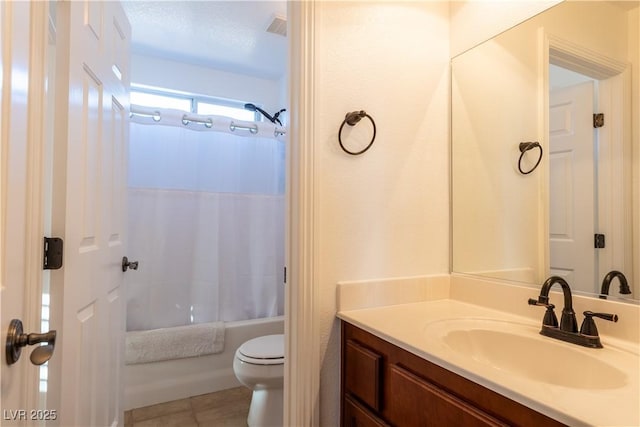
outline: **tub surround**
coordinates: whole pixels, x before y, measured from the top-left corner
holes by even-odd
[[[552,418],[568,425],[638,425],[640,421],[640,409],[637,398],[639,391],[640,374],[638,366],[615,366],[629,376],[625,386],[599,390],[574,388],[568,391],[564,387],[513,375],[479,364],[471,358],[456,356],[423,333],[427,324],[443,319],[460,318],[474,318],[493,319],[530,326],[533,339],[551,339],[537,335],[545,310],[527,305],[527,298],[536,298],[540,290],[531,287],[507,285],[501,282],[454,274],[445,276],[420,277],[361,282],[345,282],[337,284],[339,318],[420,357]],[[620,318],[619,323],[597,322],[604,349],[589,349],[566,343],[558,342],[579,354],[598,357],[615,357],[615,350],[637,355],[640,349],[639,331],[640,323],[640,306],[612,301],[602,300],[575,295],[573,299],[578,321],[582,320],[582,311],[586,310],[616,313]],[[561,308],[562,294],[554,289],[551,294],[551,301]],[[545,362],[557,364],[565,361],[554,360]],[[357,296],[366,296],[362,302],[357,301]],[[570,363],[580,363],[580,357]],[[616,408],[615,412],[604,408]]]

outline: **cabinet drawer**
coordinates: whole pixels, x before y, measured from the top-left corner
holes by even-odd
[[[347,340],[345,351],[345,359],[346,365],[350,368],[346,371],[345,382],[346,393],[347,392],[355,396],[371,408],[377,411],[380,411],[380,373],[382,356],[361,345],[357,342],[353,340]]]
[[[389,419],[395,425],[432,427],[451,426],[479,427],[498,426],[508,426],[475,407],[398,365],[392,365],[389,369],[389,393],[388,397]]]
[[[343,427],[388,427],[388,425],[382,420],[355,401],[347,396],[344,400]]]

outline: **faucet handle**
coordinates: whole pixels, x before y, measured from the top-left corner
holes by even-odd
[[[547,307],[549,306],[548,301],[544,301],[540,299],[535,300],[537,299],[530,298],[528,301],[528,304],[531,305],[542,306]]]
[[[597,317],[606,320],[616,322],[618,321],[618,317],[616,314],[602,313],[596,313],[589,311],[582,312],[585,317],[581,326],[580,330],[580,334],[585,335],[597,337],[598,335],[598,331],[593,317]]]
[[[532,298],[529,299],[528,302],[529,305],[546,306],[545,307],[549,304],[549,297],[544,296],[540,295],[537,300]]]
[[[606,320],[610,321],[617,322],[619,318],[616,314],[602,313],[595,313],[590,311],[586,311],[582,313],[586,316],[597,317]]]
[[[535,299],[528,299],[528,304],[531,305],[542,306],[546,308],[546,310],[543,319],[543,326],[558,328],[558,320],[556,315],[554,311],[555,305],[545,303]]]

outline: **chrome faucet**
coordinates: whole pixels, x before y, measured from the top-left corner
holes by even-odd
[[[620,294],[631,294],[631,291],[629,287],[628,282],[624,274],[619,271],[613,270],[608,273],[605,276],[602,283],[600,299],[606,299],[609,292],[610,285],[613,279],[617,277],[619,281],[620,287]]]
[[[528,299],[530,305],[544,306],[546,309],[540,334],[557,339],[591,348],[602,348],[602,346],[593,317],[596,317],[614,322],[618,322],[618,316],[613,314],[601,313],[595,313],[588,311],[583,312],[585,317],[579,332],[578,331],[575,313],[572,306],[572,296],[570,287],[566,280],[558,276],[550,276],[543,284],[539,295],[537,299]],[[564,300],[564,306],[562,312],[561,320],[559,326],[554,310],[554,305],[549,303],[549,293],[552,286],[557,283],[560,284],[563,292]]]

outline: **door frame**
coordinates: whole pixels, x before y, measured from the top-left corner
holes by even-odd
[[[544,109],[540,115],[544,118],[543,139],[547,148],[549,136],[549,64],[554,64],[599,80],[599,108],[603,108],[603,102],[611,113],[606,120],[607,125],[601,129],[599,145],[606,148],[606,154],[611,158],[616,158],[611,153],[618,152],[624,153],[616,166],[623,169],[623,176],[614,177],[612,174],[605,184],[609,188],[616,188],[616,198],[624,200],[624,205],[609,201],[604,203],[599,199],[598,206],[599,223],[606,222],[610,230],[607,237],[607,250],[601,252],[598,257],[600,270],[611,269],[610,265],[618,265],[617,269],[629,271],[636,267],[633,263],[633,242],[631,233],[624,233],[624,229],[631,230],[632,218],[632,207],[631,162],[631,81],[630,64],[602,55],[583,46],[566,40],[541,29],[540,31],[543,56],[540,73],[543,77],[541,92],[545,100],[541,104]],[[549,198],[547,195],[542,203],[544,223],[543,230],[544,236],[549,236]],[[545,176],[542,188],[548,188],[549,183],[548,150],[545,156]],[[543,271],[549,272],[549,244],[547,239],[545,250]],[[624,217],[623,225],[614,219]],[[598,181],[597,185],[602,188]]]
[[[285,246],[285,262],[288,267],[287,281],[285,291],[285,362],[284,385],[284,425],[309,426],[319,425],[320,405],[320,314],[319,285],[317,267],[317,225],[316,220],[317,192],[314,176],[317,167],[314,160],[315,142],[315,121],[314,108],[315,104],[316,70],[315,54],[316,38],[315,24],[318,12],[316,1],[312,0],[301,2],[287,2],[289,57],[289,99],[290,123],[288,131],[286,197],[287,208]]]
[[[320,366],[319,305],[316,265],[315,214],[316,193],[314,181],[314,142],[315,40],[316,3],[311,2],[288,2],[288,23],[290,63],[289,102],[291,111],[289,135],[287,195],[287,212],[286,261],[289,271],[285,294],[285,349],[286,353],[284,415],[285,425],[319,425]],[[27,142],[29,146],[29,180],[28,199],[30,216],[27,220],[29,281],[25,285],[25,325],[40,324],[44,214],[43,196],[45,191],[43,179],[45,124],[46,114],[52,113],[46,109],[47,96],[46,81],[48,66],[48,38],[49,33],[48,2],[31,2],[29,84],[34,86],[29,92],[29,122],[40,126],[31,126]],[[24,390],[26,407],[39,408],[38,375],[24,373]],[[0,172],[1,197],[0,206],[3,219],[5,211],[5,192]],[[5,59],[7,41],[3,40],[1,53]],[[6,156],[2,155],[1,172],[6,168]],[[13,7],[10,2],[1,6],[7,8]],[[0,104],[0,111],[5,112],[4,106]]]

